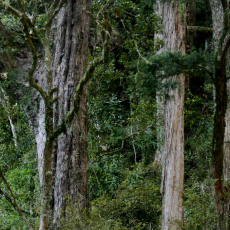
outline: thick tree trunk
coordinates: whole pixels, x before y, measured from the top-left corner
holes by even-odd
[[[87,149],[87,116],[86,85],[78,92],[81,96],[80,108],[79,110],[75,100],[75,105],[77,116],[65,133],[60,136],[54,145],[53,129],[57,126],[73,105],[73,95],[80,80],[84,75],[87,65],[88,49],[89,27],[90,17],[85,11],[91,11],[91,0],[67,0],[67,7],[61,9],[56,18],[53,24],[52,31],[54,38],[52,65],[50,72],[49,57],[49,27],[46,32],[46,40],[44,40],[46,58],[37,65],[37,52],[31,40],[30,45],[33,54],[32,67],[30,68],[31,57],[28,58],[29,66],[28,74],[30,85],[37,89],[34,96],[37,101],[38,111],[30,117],[33,125],[35,137],[37,145],[38,169],[41,188],[41,209],[39,230],[47,230],[52,219],[51,211],[53,207],[55,221],[59,224],[61,214],[65,214],[67,203],[67,199],[70,204],[79,207],[88,207],[88,190],[87,167],[88,160]],[[31,39],[25,22],[24,30],[28,40]],[[57,99],[55,104],[53,104],[52,96]],[[53,192],[53,203],[49,202]],[[91,73],[95,68],[95,64],[91,67]],[[53,87],[57,87],[57,91],[52,91]],[[25,67],[20,66],[21,70]],[[88,81],[86,78],[83,83]],[[79,99],[78,95],[74,97]],[[33,70],[37,67],[36,71]],[[34,82],[38,82],[38,85]]]
[[[54,96],[60,97],[54,107],[54,119],[55,125],[59,124],[64,116],[73,104],[73,96],[76,86],[83,75],[87,66],[90,17],[84,12],[83,8],[86,7],[86,11],[90,11],[91,5],[91,0],[69,0],[66,8],[61,10],[57,18],[56,24],[57,32],[54,44],[55,44],[53,51],[54,60],[52,65],[53,71],[53,83],[54,87],[59,87],[58,91]],[[89,206],[88,193],[88,181],[87,172],[88,156],[87,149],[88,145],[87,138],[87,101],[86,96],[87,90],[86,85],[82,93],[79,113],[65,134],[61,134],[57,141],[53,155],[54,162],[53,169],[53,173],[55,176],[54,187],[53,208],[55,221],[59,224],[61,215],[65,215],[65,211],[68,204],[81,208],[86,208]]]
[[[164,142],[161,160],[163,168],[162,173],[162,184],[161,189],[163,196],[162,225],[162,230],[175,229],[182,229],[183,219],[183,194],[184,172],[184,96],[185,78],[184,73],[170,78],[174,82],[178,82],[178,87],[174,90],[171,89],[169,93],[169,99],[165,102],[164,109]],[[172,52],[180,50],[185,54],[186,42],[186,31],[185,16],[186,8],[184,4],[173,4],[170,0],[166,0],[163,2],[159,2],[159,11],[163,13],[163,30],[164,50],[171,50]],[[179,8],[181,9],[179,14]]]
[[[180,76],[175,76],[173,80],[176,80],[181,86],[175,90],[170,90],[169,94],[170,98],[165,105],[165,117],[164,124],[165,128],[164,137],[163,162],[162,188],[161,188],[163,195],[162,226],[162,229],[166,230],[171,229],[182,229],[183,215],[183,193],[184,171],[184,118],[183,114],[184,102],[184,84],[185,79],[183,74],[179,75]]]
[[[87,166],[88,162],[87,143],[87,102],[86,97],[87,89],[85,85],[81,99],[79,112],[66,133],[61,134],[53,144],[46,140],[48,136],[49,129],[47,129],[48,118],[45,109],[44,100],[38,96],[38,112],[35,117],[35,125],[34,130],[37,147],[38,164],[40,184],[43,191],[43,199],[47,201],[47,197],[51,195],[53,199],[48,201],[49,209],[53,211],[54,222],[59,226],[61,216],[65,216],[65,212],[68,204],[73,205],[79,208],[86,208],[89,206],[88,199],[88,187]],[[60,123],[62,119],[69,111],[73,104],[73,97],[76,87],[83,75],[87,66],[90,17],[84,10],[91,11],[91,0],[68,0],[67,6],[62,8],[55,19],[52,28],[54,44],[52,48],[52,62],[51,66],[53,79],[53,88],[58,87],[58,91],[53,94],[54,98],[58,97],[58,100],[54,103],[52,112],[54,128]],[[41,62],[34,75],[40,85],[45,89],[47,89],[46,71],[43,63]],[[40,229],[47,229],[48,218],[51,214],[44,211],[40,221]],[[42,202],[41,210],[47,210],[47,202]],[[43,172],[52,165],[52,174],[49,169],[47,175]],[[53,156],[47,157],[43,157],[50,154],[50,150]],[[48,185],[45,188],[44,183]]]

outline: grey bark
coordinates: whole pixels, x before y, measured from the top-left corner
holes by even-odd
[[[224,14],[223,7],[220,0],[209,0],[211,8],[212,14],[213,31],[214,45],[215,50],[217,51],[218,46],[222,32],[223,32],[223,28],[224,24],[223,25],[224,19]]]
[[[59,97],[53,107],[54,111],[54,128],[58,126],[62,119],[69,111],[73,104],[73,97],[76,87],[83,75],[87,66],[89,29],[90,19],[89,15],[85,13],[84,8],[90,12],[91,4],[91,0],[68,0],[67,6],[62,8],[55,18],[52,27],[53,44],[52,51],[52,62],[51,67],[53,79],[53,88],[58,87],[58,91],[53,94],[54,98]],[[60,224],[60,219],[65,213],[68,204],[75,205],[79,208],[87,208],[89,204],[88,201],[88,187],[87,166],[88,162],[87,143],[87,102],[86,97],[87,89],[85,85],[81,98],[80,109],[78,114],[66,132],[60,135],[54,145],[52,160],[52,177],[53,179],[51,208],[53,211],[54,222],[58,225]],[[45,108],[44,101],[38,95],[38,111],[34,118],[34,130],[37,146],[37,151],[40,185],[43,186],[44,174],[44,155],[46,138],[45,121]],[[41,62],[34,75],[34,77],[43,88],[47,90],[46,71],[43,61]],[[40,229],[44,228],[40,225]]]
[[[223,174],[224,178],[224,183],[228,185],[229,185],[229,181],[230,177],[229,178],[230,168],[230,108],[229,99],[228,102],[228,106],[225,117],[226,126],[225,129],[225,134],[224,155],[224,170]],[[230,96],[230,80],[229,79],[227,83],[228,99]]]
[[[56,23],[57,32],[54,44],[53,55],[54,59],[52,64],[53,72],[53,83],[54,87],[59,87],[58,91],[55,96],[60,97],[54,107],[54,125],[58,125],[73,104],[73,94],[76,87],[83,75],[87,66],[90,17],[84,12],[83,7],[90,12],[91,4],[91,0],[82,1],[78,0],[74,1],[68,1],[68,6],[59,13]],[[87,208],[89,204],[88,195],[88,178],[87,174],[88,160],[87,121],[87,97],[86,99],[87,90],[86,85],[82,93],[79,113],[65,134],[61,134],[56,143],[53,155],[54,160],[53,171],[55,175],[54,188],[53,208],[55,221],[59,223],[61,215],[66,209],[69,201],[71,205],[77,205],[78,208]]]
[[[169,90],[169,98],[164,105],[164,141],[161,158],[162,166],[162,180],[161,191],[163,195],[162,226],[162,230],[175,229],[181,229],[183,221],[183,195],[184,173],[184,98],[185,76],[182,74],[172,77],[170,80],[178,82],[178,87],[174,90]],[[159,2],[158,9],[161,14],[162,12],[163,22],[163,32],[161,36],[164,41],[163,51],[170,50],[173,52],[180,50],[185,54],[186,40],[186,34],[185,13],[186,9],[184,5],[173,4],[171,1],[167,0],[163,2]],[[181,6],[184,11],[181,16],[177,8]]]

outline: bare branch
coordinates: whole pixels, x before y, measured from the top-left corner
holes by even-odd
[[[147,60],[147,59],[142,56],[140,50],[139,50],[137,42],[135,37],[134,36],[133,34],[132,36],[131,34],[127,29],[124,23],[124,22],[120,16],[120,21],[121,21],[123,26],[125,30],[128,35],[131,35],[131,36],[133,39],[135,46],[137,52],[140,58],[146,62],[146,64],[152,65],[152,63]]]
[[[13,136],[15,147],[18,147],[17,138],[17,136],[16,132],[15,127],[11,118],[10,111],[9,112],[10,106],[9,99],[2,87],[0,87],[0,92],[1,90],[0,97],[0,101],[8,117],[8,119],[10,123],[11,128]]]

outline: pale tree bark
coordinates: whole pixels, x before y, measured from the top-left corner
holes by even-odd
[[[227,84],[227,108],[225,116],[225,125],[226,123],[224,138],[224,153],[223,172],[223,179],[224,185],[227,189],[228,188],[230,187],[230,182],[229,184],[230,178],[230,174],[229,176],[230,170],[230,105],[229,101],[230,95],[230,83],[229,74],[226,76],[228,77]],[[229,198],[226,200],[226,204],[224,205],[225,223],[226,229],[229,229],[230,226],[229,221],[229,207],[230,203]],[[227,63],[229,69],[230,61],[230,54],[228,50]],[[229,194],[226,196],[229,197]]]
[[[230,108],[229,99],[228,100],[227,104],[227,108],[225,118],[225,124],[226,122],[224,141],[225,141],[224,146],[224,154],[223,171],[223,178],[225,187],[229,188],[230,187],[229,184],[230,176],[229,178],[230,168]],[[225,210],[223,210],[225,217],[225,223],[226,229],[229,229],[229,203],[230,205],[229,199],[226,202],[226,203],[223,208]],[[227,83],[227,88],[228,98],[229,98],[230,96],[230,80],[228,80]],[[229,62],[229,57],[228,59],[228,64]],[[229,195],[227,196],[229,197]]]
[[[96,66],[103,61],[104,55],[92,61],[87,68],[89,26],[90,16],[86,11],[90,12],[91,4],[91,0],[79,1],[67,0],[67,8],[61,8],[66,1],[56,0],[48,6],[47,17],[47,21],[45,25],[45,37],[41,40],[33,24],[26,14],[21,0],[17,0],[18,10],[14,8],[2,1],[0,3],[11,13],[20,19],[23,26],[23,30],[32,54],[32,63],[28,71],[28,75],[29,85],[35,89],[40,96],[38,104],[39,110],[34,120],[35,127],[34,129],[37,143],[39,175],[41,188],[41,202],[39,230],[47,230],[50,224],[51,217],[50,200],[52,189],[52,182],[55,177],[55,190],[59,190],[55,192],[54,201],[54,216],[60,218],[60,214],[65,212],[66,205],[63,205],[65,199],[70,198],[71,204],[79,202],[79,206],[86,207],[88,204],[88,194],[87,165],[87,142],[86,137],[87,133],[86,118],[86,84],[92,76],[92,74]],[[38,58],[38,52],[29,32],[33,31],[33,35],[40,39],[44,49],[44,60],[39,63]],[[54,60],[51,66],[52,57],[50,44],[52,32],[56,39],[54,47],[52,47]],[[58,139],[57,151],[54,151],[54,140],[64,132],[67,138]],[[106,50],[108,50],[108,45],[105,44]],[[53,23],[53,31],[50,30]],[[52,20],[56,17],[56,21]]]
[[[52,64],[53,72],[53,83],[54,87],[58,87],[58,91],[54,96],[60,97],[54,107],[54,125],[57,126],[73,104],[73,97],[75,89],[80,80],[83,76],[87,66],[90,17],[83,11],[84,6],[90,12],[91,4],[91,0],[82,1],[78,0],[74,1],[68,1],[68,6],[59,13],[55,25],[57,32],[54,44],[53,55],[54,59]],[[86,99],[87,89],[85,85],[81,97],[80,108],[78,114],[67,131],[59,136],[55,145],[53,156],[54,159],[53,172],[55,176],[54,187],[53,208],[55,221],[59,223],[61,215],[65,215],[67,204],[74,205],[79,208],[88,208],[89,205],[88,178],[87,174],[88,160],[87,119],[87,97]]]
[[[28,71],[28,75],[29,85],[40,95],[39,112],[35,118],[35,135],[39,135],[36,141],[42,145],[38,153],[39,165],[39,173],[41,188],[41,201],[39,230],[48,230],[52,217],[50,208],[54,206],[56,224],[60,225],[60,215],[66,211],[66,199],[70,200],[69,204],[75,206],[87,208],[88,204],[88,196],[87,163],[88,159],[87,152],[87,142],[86,137],[87,133],[86,122],[86,86],[88,82],[93,76],[94,71],[97,66],[109,62],[110,46],[110,39],[111,35],[109,19],[106,9],[112,5],[115,0],[111,0],[103,6],[100,11],[108,21],[106,25],[99,21],[97,16],[97,22],[106,35],[102,39],[102,52],[89,63],[87,63],[88,49],[89,19],[91,4],[91,0],[67,0],[67,9],[62,7],[66,2],[65,0],[56,0],[48,6],[47,17],[47,21],[45,25],[45,37],[41,39],[33,24],[26,14],[21,0],[17,0],[19,11],[0,0],[0,4],[7,8],[10,13],[20,18],[26,38],[32,54],[32,63]],[[39,64],[39,55],[31,36],[31,31],[42,43],[44,50],[44,60]],[[59,191],[54,196],[54,205],[50,207],[52,188],[52,181],[55,189]],[[60,134],[64,134],[68,137],[66,139],[61,136],[60,147],[58,142],[54,149],[54,143]],[[57,40],[53,48],[50,47],[53,34]],[[55,209],[55,205],[61,209]],[[53,49],[53,60],[51,51]],[[53,23],[53,30],[50,29]],[[57,16],[55,22],[52,21]]]
[[[67,0],[67,7],[63,7],[55,18],[52,27],[52,38],[54,42],[52,49],[52,61],[51,65],[52,77],[52,82],[53,88],[58,88],[57,92],[53,92],[53,97],[59,99],[54,103],[53,114],[53,118],[54,130],[58,126],[73,105],[73,98],[75,91],[80,79],[84,76],[85,70],[87,66],[88,50],[88,45],[90,18],[86,11],[90,12],[91,4],[91,0],[79,1],[81,0]],[[53,213],[54,221],[59,226],[61,216],[65,216],[67,205],[74,205],[79,208],[88,208],[88,185],[87,166],[88,162],[87,143],[87,102],[86,97],[87,89],[85,85],[81,97],[80,107],[78,114],[65,133],[62,133],[54,143],[52,158],[52,192],[52,196],[51,209]],[[45,104],[41,97],[38,101],[38,112],[35,118],[35,135],[37,146],[38,164],[40,183],[43,187],[44,173],[44,153],[46,150],[45,146],[47,135],[45,124]],[[47,89],[48,85],[44,63],[40,63],[34,75],[43,89]]]
[[[158,166],[161,166],[163,162],[162,162],[163,142],[163,134],[164,128],[163,129],[164,104],[164,95],[162,95],[161,91],[157,91],[156,93],[157,111],[157,116],[160,121],[160,125],[157,128],[157,148],[155,157],[153,165],[154,169],[154,170],[158,170]],[[155,10],[155,12],[158,16],[163,17],[163,11],[164,5],[162,1],[161,0],[157,0]],[[160,40],[164,41],[163,26],[162,24],[162,29],[158,32],[160,33],[155,34],[155,42],[156,44],[158,40]],[[161,54],[164,50],[164,47],[160,47],[158,51],[157,50],[157,54]]]
[[[225,117],[226,126],[225,129],[225,133],[224,142],[225,140],[224,147],[224,174],[223,172],[224,179],[224,183],[228,185],[226,186],[229,186],[229,182],[230,176],[229,178],[230,168],[230,109],[229,98],[228,100],[228,105]],[[230,80],[228,80],[227,85],[228,99],[230,96]]]
[[[185,78],[184,73],[166,80],[179,83],[176,89],[171,89],[168,93],[169,99],[166,100],[164,106],[164,141],[161,158],[162,166],[162,180],[161,191],[163,195],[162,226],[162,230],[175,229],[182,229],[183,219],[183,195],[184,173],[184,96]],[[163,21],[163,31],[162,36],[164,43],[163,51],[170,50],[173,52],[180,50],[185,55],[186,41],[186,26],[185,22],[186,8],[185,4],[173,4],[171,1],[167,0],[166,1],[158,3],[159,12],[162,13]],[[179,14],[179,7],[181,13]]]

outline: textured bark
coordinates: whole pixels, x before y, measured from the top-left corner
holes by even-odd
[[[230,176],[229,178],[230,168],[230,108],[229,99],[228,99],[227,106],[226,114],[225,117],[225,121],[226,123],[224,141],[225,141],[224,146],[224,155],[223,172],[223,178],[225,187],[229,188],[230,187],[229,182]],[[225,221],[226,230],[227,228],[228,230],[230,226],[229,223],[229,203],[230,205],[229,199],[226,202],[226,203],[223,208],[224,210],[223,209],[226,218]],[[228,98],[229,98],[230,96],[230,80],[228,80],[227,83],[227,88]],[[229,56],[228,58],[228,64],[229,62]],[[227,196],[229,197],[229,195]]]
[[[184,101],[184,75],[182,74],[176,77],[172,80],[177,80],[181,87],[175,90],[170,90],[169,94],[170,98],[165,105],[165,117],[164,124],[165,128],[164,137],[163,162],[162,186],[161,190],[163,194],[163,200],[162,223],[162,229],[182,229],[181,225],[183,220],[183,194],[184,172],[184,119],[183,115]]]
[[[224,183],[228,185],[226,186],[229,186],[229,182],[230,176],[229,178],[230,168],[230,109],[229,98],[228,100],[228,105],[225,117],[226,126],[225,129],[225,133],[224,142],[225,140],[224,149],[224,174],[223,172],[224,179]],[[228,99],[230,96],[230,80],[228,80],[227,83],[227,87]],[[228,59],[228,64],[229,62],[229,57]]]
[[[224,22],[224,16],[223,7],[220,0],[209,0],[211,8],[212,14],[213,31],[214,45],[215,51],[217,51],[221,36],[223,32]]]
[[[226,76],[228,77],[227,84],[227,93],[228,97],[227,104],[227,108],[225,116],[225,122],[226,124],[224,138],[224,153],[223,172],[223,178],[224,186],[227,188],[229,188],[230,186],[229,182],[230,178],[229,174],[230,172],[230,105],[229,101],[230,95],[230,85],[229,74]],[[226,225],[226,229],[229,229],[230,225],[229,220],[229,207],[230,203],[229,198],[229,194],[226,193],[226,194],[228,198],[226,201],[226,203],[224,206],[224,211],[226,219],[225,220]],[[228,51],[227,62],[228,67],[230,64],[230,54]]]
[[[159,90],[156,94],[157,108],[157,116],[160,121],[160,125],[158,126],[157,135],[157,149],[153,165],[154,170],[157,170],[159,164],[160,166],[164,163],[162,161],[163,143],[163,138],[164,138],[163,134],[164,130],[163,126],[164,106],[164,96]],[[164,5],[162,1],[161,0],[157,0],[156,5],[155,13],[162,17],[163,17],[163,11]],[[155,34],[155,41],[157,41],[157,39],[163,40],[164,42],[164,36],[163,31],[158,32],[160,33]],[[160,48],[157,52],[157,54],[161,54],[164,50],[164,47],[160,47]]]
[[[80,108],[75,119],[65,133],[61,134],[53,144],[53,140],[47,140],[53,131],[61,122],[63,118],[70,110],[73,105],[73,95],[80,80],[83,76],[87,67],[89,27],[90,19],[89,15],[85,13],[83,8],[90,12],[91,4],[91,0],[68,0],[67,6],[62,8],[55,18],[52,27],[53,44],[52,51],[52,59],[51,68],[53,82],[49,83],[49,72],[48,65],[45,66],[44,62],[38,63],[38,67],[34,75],[35,80],[48,92],[49,84],[54,88],[58,87],[57,91],[53,93],[53,98],[59,98],[52,106],[47,106],[41,96],[38,96],[38,110],[34,120],[34,130],[37,146],[37,153],[40,184],[43,190],[44,196],[44,201],[52,193],[52,200],[48,202],[51,206],[55,223],[59,226],[61,216],[65,216],[66,207],[69,204],[84,208],[88,208],[88,189],[87,166],[88,161],[87,148],[87,104],[86,97],[87,89],[85,85],[81,98]],[[47,229],[48,217],[52,214],[42,211],[43,215],[40,222],[40,229]],[[51,210],[47,206],[47,202],[43,202],[45,205],[41,207],[41,210]],[[45,107],[50,107],[50,111],[46,111]],[[52,174],[50,170],[52,164]],[[49,186],[44,188],[44,184]],[[52,156],[49,156],[51,151]],[[48,127],[52,124],[52,127]]]
[[[170,80],[178,82],[178,87],[174,90],[171,89],[169,93],[169,99],[166,100],[164,107],[164,143],[161,158],[162,166],[162,180],[161,191],[163,195],[162,226],[162,230],[175,229],[182,229],[183,217],[183,194],[184,172],[184,98],[185,76],[182,74],[172,77]],[[158,36],[164,40],[164,45],[163,50],[171,50],[172,52],[180,50],[185,54],[186,40],[186,34],[185,15],[186,9],[185,5],[173,4],[171,1],[167,0],[166,1],[158,3],[158,12],[162,13],[163,19],[163,34]],[[178,12],[180,7],[180,13]]]
[[[88,202],[87,157],[87,129],[86,118],[87,114],[86,89],[86,84],[91,77],[96,65],[103,62],[103,56],[90,64],[85,74],[87,65],[89,25],[90,17],[84,10],[90,11],[91,5],[91,0],[68,0],[67,7],[60,9],[66,1],[59,2],[55,1],[48,14],[48,22],[46,25],[46,35],[42,42],[43,44],[45,56],[44,60],[38,61],[38,52],[30,36],[29,25],[32,25],[26,15],[21,13],[12,7],[8,7],[11,13],[19,17],[32,54],[32,63],[28,71],[29,85],[37,91],[34,96],[38,101],[38,113],[33,116],[32,123],[34,126],[34,131],[37,144],[38,166],[41,189],[41,201],[39,230],[47,230],[50,224],[51,217],[50,206],[50,201],[51,193],[54,192],[53,201],[54,218],[59,225],[60,213],[65,214],[67,197],[71,205],[77,203],[79,207],[88,207]],[[54,44],[52,48],[53,52],[52,67],[50,64],[51,59],[50,46],[50,27],[56,12],[60,12],[53,23],[52,29]],[[58,134],[65,133],[58,139],[54,150],[54,142]],[[20,0],[16,2],[18,3],[19,10],[24,11]],[[54,189],[52,192],[52,181]]]
[[[227,52],[229,48],[229,39],[227,34],[227,30],[229,25],[228,19],[224,13],[224,9],[227,5],[227,1],[214,0],[210,0],[210,3],[212,12],[213,28],[214,46],[216,53],[214,82],[215,88],[215,107],[214,126],[212,146],[212,154],[214,170],[214,177],[216,180],[215,187],[215,191],[216,211],[218,220],[217,227],[219,229],[229,229],[227,221],[228,211],[228,201],[223,184],[223,176],[224,154],[224,144],[225,134],[227,130],[225,132],[225,116],[227,108],[227,87],[226,64],[226,60]],[[225,150],[228,150],[228,144],[225,145]],[[228,156],[226,153],[226,160]]]
[[[89,29],[90,17],[83,10],[83,6],[90,12],[91,4],[91,0],[81,1],[82,0],[69,1],[67,8],[61,10],[54,25],[57,29],[57,32],[54,44],[53,55],[54,59],[52,64],[53,72],[53,83],[54,87],[58,87],[58,92],[53,95],[60,97],[54,107],[54,124],[57,126],[73,104],[73,95],[79,81],[83,76],[87,66],[88,48]],[[64,215],[68,203],[87,208],[89,204],[88,201],[88,187],[87,166],[88,162],[87,143],[87,101],[86,97],[87,89],[85,85],[81,98],[80,109],[76,118],[65,134],[61,134],[57,141],[53,154],[54,163],[53,168],[53,173],[55,176],[54,186],[53,209],[55,221],[59,223],[61,215]]]

